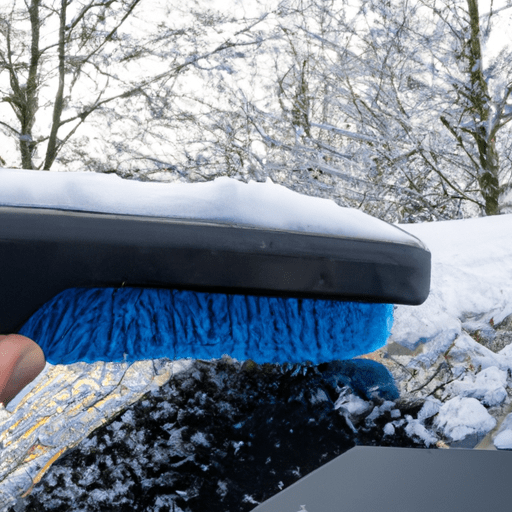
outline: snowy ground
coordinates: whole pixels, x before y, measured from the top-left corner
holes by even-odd
[[[498,217],[402,226],[429,246],[433,258],[431,295],[421,307],[396,306],[393,332],[386,347],[368,356],[389,368],[401,393],[398,399],[388,391],[372,390],[372,381],[363,386],[343,376],[347,368],[337,363],[314,366],[257,365],[226,359],[207,362],[148,361],[135,366],[127,364],[53,367],[49,364],[31,391],[19,396],[0,417],[0,496],[7,511],[15,496],[31,493],[9,510],[153,510],[158,511],[251,510],[255,505],[355,444],[370,444],[449,448],[512,449],[512,214]],[[21,423],[21,408],[31,406],[32,416]],[[52,397],[51,386],[59,385],[59,395]]]
[[[511,419],[506,416],[512,409],[510,397],[510,374],[512,367],[512,239],[512,214],[503,216],[405,226],[401,226],[423,240],[432,252],[432,280],[430,297],[419,307],[398,306],[395,311],[395,323],[389,343],[381,352],[382,360],[394,375],[403,396],[426,398],[429,402],[421,417],[432,416],[434,429],[450,442],[460,442],[466,438],[466,445],[474,445],[477,440],[488,434],[482,447],[512,448]]]

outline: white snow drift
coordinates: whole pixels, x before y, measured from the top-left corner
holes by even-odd
[[[334,201],[302,195],[274,183],[269,179],[264,183],[252,182],[246,183],[225,177],[221,177],[206,183],[176,183],[144,182],[122,179],[115,175],[107,175],[90,172],[76,172],[71,173],[5,169],[0,169],[0,206],[19,206],[90,212],[206,220],[212,222],[223,222],[293,231],[308,232],[385,241],[422,246],[421,242],[398,228],[355,209],[339,207]]]

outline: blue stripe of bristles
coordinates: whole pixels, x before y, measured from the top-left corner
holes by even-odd
[[[64,291],[38,310],[21,329],[20,333],[33,339],[41,346],[48,362],[52,364],[68,364],[80,361],[91,363],[98,361],[132,361],[167,357],[171,359],[187,358],[204,359],[221,358],[225,353],[238,360],[251,359],[258,363],[293,363],[309,361],[315,364],[340,359],[347,359],[376,350],[386,344],[393,322],[393,306],[389,304],[374,304],[313,299],[278,298],[159,289],[125,288],[76,288]]]

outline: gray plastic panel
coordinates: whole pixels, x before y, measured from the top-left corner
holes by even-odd
[[[273,295],[405,304],[421,304],[429,294],[431,256],[429,251],[412,245],[243,227],[234,225],[184,221],[171,219],[74,212],[26,208],[0,207],[0,333],[14,332],[43,304],[67,288],[94,286],[123,286],[160,287],[248,294]]]
[[[495,512],[512,510],[512,452],[453,449],[449,450],[378,447],[355,447],[302,479],[255,508],[253,512],[480,512],[487,510]]]

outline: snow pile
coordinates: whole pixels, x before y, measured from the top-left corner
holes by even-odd
[[[481,371],[475,375],[470,374],[459,380],[455,381],[448,386],[447,390],[450,394],[462,397],[472,397],[481,401],[486,406],[494,406],[499,405],[504,402],[507,397],[507,373],[494,366],[491,366]]]
[[[462,331],[463,326],[475,330],[487,327],[490,321],[497,325],[512,313],[512,215],[500,216],[399,226],[424,241],[432,254],[432,278],[429,298],[420,306],[398,306],[395,311],[395,320],[391,340],[412,349],[422,342],[435,340],[439,350],[445,350]]]
[[[512,413],[509,413],[503,421],[500,427],[499,431],[494,439],[494,445],[499,449],[505,449],[512,450]]]
[[[18,206],[66,210],[187,219],[200,219],[211,222],[222,222],[292,231],[307,232],[395,242],[423,247],[420,241],[394,226],[354,209],[339,207],[334,201],[302,195],[279,185],[273,184],[269,177],[265,183],[253,182],[246,183],[223,176],[206,183],[177,183],[143,182],[123,179],[117,176],[86,172],[71,173],[0,169],[0,206]]]
[[[489,432],[496,424],[496,420],[489,414],[484,406],[476,398],[467,398],[456,396],[442,405],[434,421],[435,425],[443,430],[445,434],[455,441],[459,441],[472,434],[485,433]]]
[[[465,364],[470,368],[476,368],[485,369],[491,367],[496,367],[506,371],[512,369],[512,355],[510,351],[512,347],[508,346],[496,353],[489,349],[483,344],[478,342],[466,332],[462,332],[454,341],[450,349],[450,358],[455,363]]]
[[[383,354],[384,361],[399,383],[402,396],[409,395],[415,398],[434,397],[434,402],[430,402],[431,417],[420,419],[448,442],[460,441],[473,435],[477,439],[488,433],[497,448],[512,447],[508,442],[510,430],[502,428],[498,438],[493,430],[512,405],[510,397],[512,362],[512,238],[512,214],[503,216],[401,226],[426,243],[432,254],[432,277],[430,297],[420,307],[396,306],[394,324],[388,346]]]
[[[506,430],[502,431],[495,437],[494,441],[494,445],[499,449],[503,449],[512,450],[512,432],[511,428]]]

